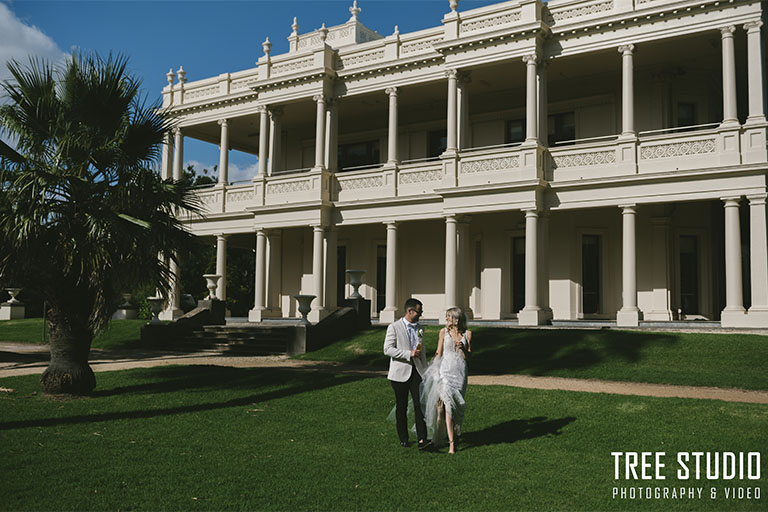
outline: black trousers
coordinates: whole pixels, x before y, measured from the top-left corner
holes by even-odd
[[[398,436],[401,442],[408,442],[408,436],[407,411],[408,407],[408,395],[410,391],[413,402],[417,435],[419,441],[426,441],[427,435],[427,430],[420,402],[420,389],[421,378],[417,370],[413,367],[410,379],[405,382],[400,382],[390,381],[396,397],[396,423]]]

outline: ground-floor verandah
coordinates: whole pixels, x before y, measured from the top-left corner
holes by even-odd
[[[405,298],[416,297],[424,303],[424,318],[440,319],[448,306],[459,305],[473,318],[484,320],[516,319],[520,325],[537,325],[554,320],[615,319],[618,325],[635,326],[639,321],[722,320],[723,326],[768,327],[768,268],[765,196],[717,200],[546,211],[514,211],[351,225],[290,227],[216,236],[218,260],[217,274],[226,275],[226,254],[229,241],[255,248],[254,304],[249,315],[250,320],[297,316],[295,294],[316,294],[310,319],[316,322],[352,292],[345,271],[351,269],[365,270],[359,292],[372,302],[372,313],[384,323],[398,317]],[[226,290],[219,290],[220,298],[226,298]]]

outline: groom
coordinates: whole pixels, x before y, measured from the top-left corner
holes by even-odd
[[[396,396],[396,419],[397,431],[401,446],[408,447],[408,427],[407,423],[408,393],[412,397],[415,416],[416,428],[419,444],[419,451],[428,447],[427,430],[420,402],[420,385],[423,373],[426,367],[426,357],[423,345],[423,330],[418,322],[422,312],[422,304],[418,299],[410,298],[404,304],[405,315],[388,326],[384,344],[384,354],[391,358],[388,376]]]

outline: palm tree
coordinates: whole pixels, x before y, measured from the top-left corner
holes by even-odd
[[[60,68],[34,59],[26,67],[12,61],[8,66],[13,78],[2,85],[7,102],[0,106],[0,128],[16,148],[0,143],[0,273],[3,284],[41,290],[47,299],[50,333],[51,362],[40,381],[44,393],[88,394],[95,388],[95,377],[87,361],[94,333],[106,326],[119,301],[120,293],[142,283],[151,283],[166,294],[171,276],[167,261],[157,256],[186,248],[193,238],[176,218],[179,211],[199,212],[186,184],[162,179],[150,169],[160,153],[161,143],[170,126],[166,115],[140,96],[140,83],[126,71],[127,58],[77,53]]]

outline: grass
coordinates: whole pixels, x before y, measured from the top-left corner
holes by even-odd
[[[768,390],[768,337],[748,334],[656,333],[641,331],[593,330],[517,329],[478,327],[473,330],[471,374],[517,374],[599,379],[685,385],[729,387]],[[381,369],[387,368],[388,358],[382,353],[385,328],[373,328],[350,338],[340,340],[321,349],[298,357],[305,359],[344,362],[355,365]],[[429,360],[436,350],[439,326],[427,326],[424,335]]]
[[[384,421],[394,401],[386,379],[281,369],[245,369],[191,366],[131,370],[98,374],[99,390],[94,398],[62,401],[33,394],[38,388],[36,376],[0,379],[0,386],[16,389],[12,394],[0,393],[0,470],[3,475],[3,510],[243,510],[519,510],[635,510],[765,510],[768,468],[763,456],[760,481],[729,481],[731,487],[763,486],[761,501],[724,501],[724,482],[676,481],[673,466],[676,451],[757,451],[768,445],[767,406],[698,400],[666,399],[495,387],[470,386],[464,432],[459,454],[423,453],[398,447],[394,426]],[[613,481],[612,451],[666,451],[669,468],[666,481]],[[705,499],[613,501],[614,486],[703,487]],[[719,500],[707,499],[710,486],[719,489]]]
[[[92,348],[103,349],[118,349],[131,348],[140,346],[140,329],[142,325],[147,324],[147,320],[113,320],[106,329],[95,337],[92,343]],[[0,341],[8,342],[42,344],[43,322],[42,317],[0,322]]]

